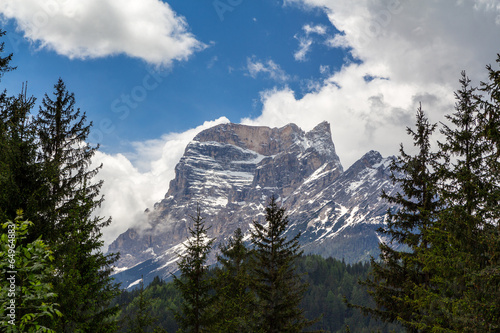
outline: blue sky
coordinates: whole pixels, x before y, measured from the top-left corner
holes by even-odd
[[[201,130],[226,121],[251,125],[280,126],[293,122],[307,131],[326,119],[330,124],[338,155],[345,169],[368,151],[374,149],[386,156],[397,153],[401,141],[411,150],[404,128],[412,125],[415,111],[420,102],[433,122],[442,121],[444,115],[453,111],[454,97],[461,71],[465,69],[475,84],[485,78],[485,64],[493,64],[500,49],[500,5],[497,0],[416,1],[404,0],[167,0],[4,0],[0,3],[1,27],[9,34],[3,38],[7,52],[15,53],[13,63],[19,69],[3,76],[0,86],[12,94],[18,93],[23,82],[28,81],[30,93],[41,101],[45,92],[51,94],[58,77],[63,78],[69,90],[75,93],[77,104],[94,124],[91,141],[102,144],[94,163],[105,163],[99,177],[105,180],[103,191],[106,201],[99,213],[113,216],[114,222],[104,233],[106,244],[129,227],[140,225],[142,212],[163,197],[174,174],[174,168],[189,141]]]
[[[58,77],[62,77],[69,89],[75,93],[78,104],[95,124],[94,140],[101,143],[103,152],[116,153],[128,150],[130,142],[159,138],[163,133],[184,131],[200,124],[223,116],[234,122],[239,122],[243,117],[258,117],[262,108],[259,92],[276,87],[280,88],[288,86],[299,96],[310,91],[309,83],[317,81],[326,74],[326,69],[320,72],[320,66],[328,66],[329,70],[338,70],[346,59],[353,59],[347,50],[328,47],[325,43],[326,39],[338,32],[329,22],[325,13],[318,9],[304,11],[294,6],[283,6],[282,1],[233,1],[235,6],[222,7],[215,2],[201,1],[195,5],[190,1],[169,1],[172,10],[183,17],[188,24],[187,31],[205,46],[185,60],[176,60],[167,66],[120,54],[90,59],[71,59],[48,48],[40,48],[41,42],[23,38],[25,32],[19,30],[18,22],[12,19],[4,22],[3,27],[9,34],[6,40],[6,51],[15,53],[13,62],[19,69],[5,77],[2,83],[11,92],[18,91],[23,81],[28,81],[31,93],[38,97],[51,90]],[[314,44],[301,61],[297,61],[293,55],[300,49],[300,38],[311,40]],[[274,72],[249,73],[249,64],[275,65]],[[324,28],[324,35],[303,31],[306,25]]]

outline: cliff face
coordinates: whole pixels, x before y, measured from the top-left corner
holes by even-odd
[[[199,204],[207,226],[211,226],[208,236],[217,238],[216,244],[225,241],[238,226],[246,233],[252,221],[263,221],[264,209],[270,196],[275,195],[287,209],[291,225],[287,232],[292,236],[302,231],[301,241],[306,252],[330,255],[352,261],[367,259],[369,255],[376,253],[378,237],[375,231],[383,222],[383,217],[388,206],[378,198],[382,188],[389,192],[393,190],[388,178],[388,159],[383,159],[378,152],[369,152],[345,172],[336,153],[328,122],[323,122],[307,133],[292,123],[281,128],[256,127],[233,124],[219,125],[199,133],[187,147],[175,170],[177,176],[171,182],[166,197],[147,212],[147,225],[142,232],[131,229],[118,237],[109,247],[109,252],[121,252],[118,268],[138,266],[134,270],[142,267],[151,278],[176,270],[176,254],[183,249],[182,243],[188,238],[188,228],[192,222],[190,218]],[[130,272],[115,275],[126,284],[134,278]]]

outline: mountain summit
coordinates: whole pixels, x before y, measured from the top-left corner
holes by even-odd
[[[176,269],[176,257],[183,249],[183,242],[188,238],[188,228],[192,222],[190,217],[199,204],[206,224],[210,228],[208,236],[216,238],[216,244],[223,242],[239,227],[247,234],[252,221],[263,222],[265,205],[273,194],[287,210],[291,224],[287,232],[291,237],[302,231],[301,243],[306,252],[342,258],[348,262],[367,260],[369,256],[377,254],[379,237],[375,230],[382,225],[388,205],[379,198],[382,188],[389,192],[395,191],[389,179],[389,168],[390,158],[384,158],[377,152],[371,150],[344,172],[332,140],[329,122],[322,122],[309,132],[305,132],[293,123],[280,128],[259,127],[234,124],[224,124],[202,131],[190,142],[175,169],[176,176],[171,182],[165,198],[146,211],[145,225],[122,233],[109,247],[109,252],[121,252],[121,258],[116,267],[122,272],[114,276],[127,287],[132,284],[143,275],[150,281],[156,274],[166,277]]]

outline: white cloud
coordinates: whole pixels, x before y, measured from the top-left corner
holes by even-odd
[[[484,68],[484,65],[493,61],[498,50],[498,43],[500,32],[495,23],[496,18],[500,11],[497,1],[489,0],[437,2],[433,1],[381,0],[340,1],[334,0],[286,0],[286,5],[299,4],[322,7],[332,23],[343,35],[334,36],[334,46],[351,48],[352,55],[369,65],[384,64],[391,71],[391,79],[422,83],[431,81],[446,84],[452,81],[456,81],[461,69],[476,73]]]
[[[206,47],[206,45],[197,40],[188,30],[188,25],[183,17],[176,14],[168,4],[160,0],[45,0],[3,0],[0,4],[0,12],[6,19],[15,19],[20,30],[24,31],[24,36],[43,48],[47,48],[67,57],[80,59],[104,57],[121,54],[145,60],[146,62],[160,66],[168,66],[175,60],[186,60],[191,54]]]
[[[450,98],[435,99],[431,96],[442,96],[450,93],[437,84],[430,87],[435,94],[428,96],[417,97],[417,87],[413,85],[401,85],[393,81],[375,77],[371,82],[364,79],[366,73],[363,65],[350,65],[328,79],[319,90],[307,94],[300,99],[296,98],[293,91],[289,89],[275,90],[264,92],[261,97],[263,105],[262,115],[255,119],[242,119],[242,123],[253,125],[281,126],[290,122],[296,123],[304,129],[309,130],[325,119],[330,122],[332,129],[332,136],[344,167],[348,167],[370,149],[378,149],[382,154],[387,155],[396,153],[400,142],[405,138],[405,126],[413,123],[413,113],[421,99],[424,103],[426,110],[442,109],[447,106],[451,106],[453,102]]]
[[[247,65],[246,69],[252,78],[256,78],[259,74],[263,73],[268,75],[270,79],[280,82],[284,82],[289,80],[290,78],[282,68],[272,60],[269,60],[265,62],[262,62],[255,59],[255,57],[247,57]]]
[[[346,36],[341,34],[337,34],[331,38],[327,39],[325,43],[328,46],[334,48],[342,48],[346,49],[349,48],[349,41],[344,37]]]
[[[321,25],[313,25],[307,24],[303,26],[303,28],[304,32],[308,35],[314,33],[320,35],[325,35],[327,31],[327,29],[325,26]]]
[[[267,90],[260,95],[263,107],[260,117],[241,119],[245,124],[279,126],[293,121],[306,130],[325,119],[331,123],[334,142],[345,167],[349,166],[371,148],[378,150],[384,155],[397,154],[400,141],[408,148],[412,148],[405,131],[405,126],[413,126],[414,116],[419,100],[433,122],[443,121],[443,114],[453,112],[454,99],[453,92],[457,88],[461,70],[465,69],[476,84],[485,78],[485,65],[493,63],[499,50],[500,31],[496,22],[500,9],[497,1],[489,0],[439,2],[435,1],[371,0],[286,0],[284,4],[305,7],[319,7],[327,14],[330,21],[340,33],[326,41],[327,46],[347,49],[357,61],[344,63],[341,69],[320,82],[321,88],[297,98],[290,88]]]
[[[103,163],[103,167],[97,177],[105,181],[101,191],[105,196],[105,200],[101,208],[95,212],[100,216],[112,216],[113,220],[112,224],[103,230],[103,239],[105,243],[105,248],[119,235],[131,227],[144,228],[143,213],[146,208],[152,208],[154,204],[162,200],[168,189],[169,183],[175,176],[175,166],[181,158],[188,143],[201,131],[219,124],[230,122],[227,118],[223,117],[213,121],[208,121],[197,127],[181,133],[172,133],[164,135],[161,139],[133,143],[134,152],[129,154],[121,154],[111,155],[98,151],[93,160],[93,166]]]
[[[219,59],[218,60],[218,56],[213,56],[209,61],[207,64],[207,69],[211,69]]]
[[[294,54],[294,59],[297,61],[303,62],[307,60],[307,55],[310,51],[314,41],[313,37],[310,35],[316,34],[321,36],[325,36],[327,32],[327,27],[321,25],[317,25],[307,24],[302,27],[303,33],[298,33],[293,37],[299,41],[299,46],[298,50]]]
[[[306,61],[306,58],[307,54],[310,50],[311,46],[313,43],[312,39],[301,37],[296,37],[299,41],[299,49],[294,53],[294,57],[296,61]]]

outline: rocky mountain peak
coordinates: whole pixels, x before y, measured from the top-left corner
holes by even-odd
[[[331,129],[330,125],[326,120],[316,126],[310,131],[306,133],[305,137],[309,141],[309,145],[322,154],[329,157],[329,160],[336,162],[340,167],[340,160],[335,150],[335,146],[332,139]]]
[[[207,142],[215,142],[250,150],[264,156],[271,156],[292,151],[296,152],[298,151],[302,152],[310,148],[316,148],[322,155],[327,155],[332,159],[338,159],[333,142],[331,138],[331,132],[329,123],[325,121],[316,126],[314,129],[306,133],[295,124],[288,124],[280,128],[272,128],[261,126],[251,126],[231,123],[219,125],[203,131],[196,135],[193,141],[202,143]]]
[[[231,145],[245,149],[251,150],[265,156],[269,156],[275,154],[278,147],[274,145],[272,145],[270,141],[276,141],[277,133],[270,128],[261,126],[257,127],[230,123],[226,124],[222,124],[200,132],[193,140],[197,142],[217,142],[223,144]]]
[[[365,170],[368,168],[371,168],[379,163],[381,163],[383,159],[382,155],[379,152],[372,150],[370,151],[364,155],[349,168],[346,172],[348,175],[352,176],[356,175]]]
[[[356,165],[363,165],[364,167],[368,166],[372,166],[377,164],[381,162],[383,158],[381,154],[377,151],[371,150],[360,158],[355,164]]]
[[[175,270],[176,253],[183,249],[183,243],[189,236],[188,229],[192,222],[189,217],[199,204],[206,223],[210,227],[209,236],[217,239],[216,243],[223,242],[238,226],[247,234],[252,221],[262,221],[268,198],[273,194],[285,206],[291,222],[290,235],[302,232],[301,241],[308,253],[316,253],[344,258],[350,262],[366,259],[376,250],[378,237],[375,231],[382,223],[388,206],[379,199],[380,190],[392,190],[388,170],[388,161],[377,152],[371,150],[344,172],[332,140],[330,124],[323,121],[307,133],[294,124],[289,124],[280,128],[234,124],[222,124],[200,132],[188,145],[175,170],[175,178],[171,181],[166,197],[145,213],[148,226],[143,228],[131,229],[121,235],[108,247],[111,252],[122,252],[118,267],[131,269],[120,273],[121,277],[147,270],[150,279],[156,274],[165,275]],[[130,277],[119,278],[122,282],[130,281]]]
[[[331,127],[329,122],[327,121],[323,121],[317,125],[309,132],[307,133],[311,134],[315,133],[321,135],[328,136],[331,140]]]

